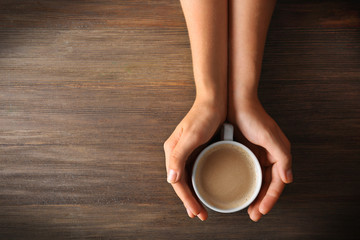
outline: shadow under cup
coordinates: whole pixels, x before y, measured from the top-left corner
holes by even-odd
[[[204,149],[197,158],[194,165],[192,175],[192,183],[196,194],[203,204],[212,210],[223,213],[230,213],[242,210],[251,204],[255,199],[260,191],[262,180],[262,174],[260,165],[255,155],[244,145],[231,140],[224,140],[215,143]]]

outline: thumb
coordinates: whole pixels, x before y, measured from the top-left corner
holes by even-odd
[[[175,183],[179,181],[183,175],[185,170],[185,164],[190,154],[200,145],[200,141],[197,140],[198,138],[194,136],[188,136],[190,135],[183,133],[180,139],[171,153],[168,165],[167,181],[170,183]]]

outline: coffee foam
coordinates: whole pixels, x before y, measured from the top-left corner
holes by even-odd
[[[256,186],[256,169],[250,155],[245,150],[238,146],[231,144],[220,144],[204,154],[199,161],[197,168],[197,172],[195,180],[198,192],[206,202],[219,209],[227,210],[232,209],[245,204],[254,193]]]

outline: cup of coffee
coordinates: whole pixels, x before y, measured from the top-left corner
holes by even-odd
[[[222,141],[217,142],[205,148],[198,156],[193,167],[192,178],[192,183],[196,194],[202,203],[209,208],[215,211],[223,213],[230,213],[242,210],[251,204],[255,199],[260,191],[262,180],[262,173],[260,165],[255,155],[244,145],[237,142],[233,141],[233,135],[234,129],[232,125],[225,123],[223,126]]]

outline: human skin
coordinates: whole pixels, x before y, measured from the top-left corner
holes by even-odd
[[[248,214],[253,221],[258,221],[261,217],[269,212],[275,204],[284,188],[285,184],[293,181],[291,166],[291,158],[290,143],[278,125],[266,112],[260,102],[257,93],[266,36],[271,17],[276,1],[274,0],[230,0],[229,5],[229,87],[228,96],[229,100],[228,111],[228,121],[238,128],[243,136],[244,143],[250,147],[257,156],[262,167],[264,177],[262,187],[257,198],[248,208]]]
[[[262,59],[267,30],[275,4],[275,0],[230,0],[228,5],[228,1],[210,0],[180,0],[188,28],[192,53],[194,76],[196,88],[196,96],[193,106],[168,139],[164,142],[164,147],[168,180],[183,203],[190,218],[197,216],[204,221],[207,217],[207,211],[195,197],[187,183],[185,168],[185,164],[190,154],[199,146],[207,142],[226,119],[239,129],[243,137],[241,141],[251,148],[258,158],[263,170],[264,180],[258,197],[248,208],[249,217],[254,221],[258,221],[262,215],[267,214],[277,201],[286,183],[292,182],[290,143],[276,123],[265,111],[260,102],[257,95],[258,82],[260,77]],[[229,58],[229,86],[227,87],[228,60]],[[229,7],[229,25],[227,24]],[[228,41],[229,43],[229,56],[228,55]],[[228,26],[230,39],[228,39]]]
[[[169,138],[165,141],[164,146],[168,181],[172,186],[176,193],[183,203],[186,209],[188,216],[192,218],[196,216],[203,221],[208,217],[207,212],[200,202],[196,199],[187,183],[187,176],[185,170],[185,164],[189,156],[196,148],[210,140],[218,128],[226,120],[227,98],[227,76],[228,26],[228,5],[227,1],[209,0],[182,0],[181,3],[187,25],[190,40],[192,55],[194,76],[196,88],[196,97],[193,106],[176,128]]]

